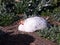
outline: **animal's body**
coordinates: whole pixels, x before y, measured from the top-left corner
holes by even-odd
[[[31,17],[24,20],[24,23],[19,25],[18,28],[19,31],[29,32],[33,32],[37,30],[42,30],[46,28],[47,27],[47,23],[45,19],[44,18],[35,16],[36,17]]]

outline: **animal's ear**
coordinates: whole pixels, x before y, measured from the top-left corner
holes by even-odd
[[[24,24],[24,20],[21,20],[20,22],[23,26]]]
[[[25,25],[24,24],[24,20],[22,18],[19,22],[19,24]]]

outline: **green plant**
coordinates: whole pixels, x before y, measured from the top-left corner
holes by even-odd
[[[0,24],[1,26],[6,25],[10,25],[11,24],[18,19],[17,16],[14,15],[14,13],[9,13],[11,14],[7,13],[2,13],[4,14],[0,14]]]
[[[60,26],[56,27],[55,25],[54,27],[52,27],[49,29],[47,29],[41,30],[37,32],[38,34],[39,35],[48,39],[54,42],[58,42],[56,43],[60,44]]]
[[[41,14],[41,16],[48,16],[52,15],[51,11],[50,13],[49,10],[44,11],[46,12],[42,11]]]
[[[9,12],[13,10],[10,10],[10,7],[8,7],[8,9],[6,8],[6,5],[5,2],[1,2],[1,4],[0,4],[0,26],[3,26],[3,25],[9,25],[12,24],[14,21],[18,20],[18,16],[15,14],[15,12]],[[8,9],[9,9],[9,10]],[[8,10],[8,11],[7,11]]]
[[[51,15],[54,19],[56,21],[60,21],[60,7],[58,7],[54,9],[52,15]]]
[[[28,4],[28,0],[20,0],[20,2],[16,2],[15,4],[16,12],[17,14],[21,14],[25,12],[27,9]]]

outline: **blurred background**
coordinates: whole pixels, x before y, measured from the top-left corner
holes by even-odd
[[[24,16],[24,18],[30,17],[31,16],[35,16],[33,15],[37,16],[35,15],[42,16],[52,16],[58,21],[60,21],[60,20],[59,16],[60,18],[60,0],[0,0],[0,25],[8,25],[15,21],[19,19],[18,17],[21,16],[21,17]],[[59,19],[58,19],[58,18],[59,18]]]
[[[57,42],[58,43],[58,45],[60,45],[60,25],[59,25],[60,23],[58,23],[58,25],[56,25],[57,23],[56,22],[60,22],[60,0],[0,0],[0,26],[7,26],[7,25],[11,25],[13,23],[19,20],[19,19],[21,19],[21,18],[27,18],[32,16],[42,16],[42,17],[49,17],[49,22],[54,22],[53,24],[55,25],[51,26],[51,28],[48,29],[46,29],[42,31],[39,31],[37,32],[39,36],[39,35],[53,41],[53,42]],[[47,34],[49,34],[47,35]],[[55,21],[55,22],[54,21]]]

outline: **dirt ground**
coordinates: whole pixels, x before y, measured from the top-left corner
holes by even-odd
[[[53,42],[42,37],[38,36],[36,32],[31,33],[21,32],[17,30],[18,24],[17,22],[9,26],[1,27],[0,25],[0,45],[57,45],[57,44]]]

